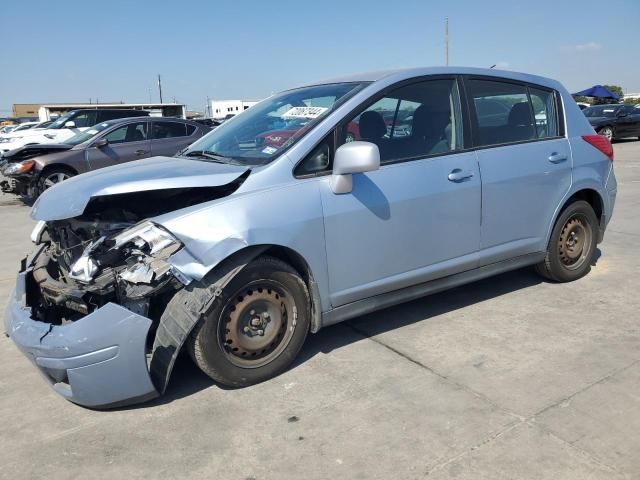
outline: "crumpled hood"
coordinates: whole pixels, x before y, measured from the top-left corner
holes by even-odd
[[[216,163],[192,159],[167,157],[153,157],[148,159],[140,160],[96,170],[67,180],[45,191],[34,204],[30,216],[36,220],[50,221],[71,218],[81,215],[92,198],[97,197],[137,192],[195,187],[212,187],[225,185],[231,183],[247,171],[248,167]]]
[[[12,162],[18,162],[36,156],[45,155],[51,153],[70,150],[74,146],[63,144],[37,144],[35,145],[28,145],[9,151],[2,155],[2,159]]]

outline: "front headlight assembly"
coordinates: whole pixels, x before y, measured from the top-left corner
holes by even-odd
[[[150,221],[145,221],[120,233],[113,238],[114,243],[113,248],[118,249],[130,243],[141,249],[147,247],[149,255],[153,255],[167,248],[172,245],[178,247],[182,246],[181,242],[174,237],[173,235],[163,228]]]
[[[88,245],[82,254],[70,268],[70,277],[83,282],[90,282],[102,267],[101,258],[109,259],[107,263],[113,262],[113,253],[118,252],[121,258],[125,260],[126,267],[119,272],[119,278],[132,283],[149,283],[164,276],[169,272],[173,273],[176,278],[183,283],[184,276],[174,271],[173,267],[166,262],[167,258],[183,247],[182,243],[169,232],[160,226],[150,221],[144,221],[111,237],[102,237]]]
[[[24,174],[32,170],[36,161],[30,160],[26,160],[16,163],[10,164],[4,168],[2,173],[7,176],[16,176]]]

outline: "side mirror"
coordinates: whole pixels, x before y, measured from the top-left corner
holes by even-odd
[[[74,121],[67,121],[64,126],[66,127],[64,128],[75,128],[75,126],[76,126]]]
[[[618,119],[619,118],[625,117],[629,114],[626,112],[622,111],[617,114]]]
[[[353,141],[340,146],[335,153],[331,183],[332,191],[336,194],[350,193],[352,190],[352,174],[377,170],[380,166],[380,155],[378,146],[370,142],[358,141]]]
[[[103,138],[96,140],[93,144],[94,147],[98,148],[102,148],[108,145],[109,143],[107,139]]]

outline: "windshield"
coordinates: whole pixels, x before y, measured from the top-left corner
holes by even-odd
[[[71,111],[61,116],[56,120],[51,123],[51,125],[49,125],[48,129],[58,129],[62,128],[67,121],[76,113],[75,111]]]
[[[275,95],[248,109],[220,126],[191,145],[180,156],[200,157],[207,160],[256,165],[266,164],[296,142],[341,102],[366,85],[359,83],[336,83],[302,88],[286,91]]]
[[[615,117],[617,113],[621,107],[617,106],[609,106],[606,105],[602,106],[593,106],[583,110],[584,115],[588,117]]]
[[[64,141],[63,143],[69,145],[77,145],[86,141],[90,139],[99,133],[114,125],[107,123],[102,123],[97,125],[96,125],[89,129],[82,132],[77,133],[72,137]]]

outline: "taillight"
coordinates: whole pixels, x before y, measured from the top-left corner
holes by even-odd
[[[582,138],[588,143],[597,149],[605,155],[612,161],[614,160],[614,151],[611,143],[605,136],[596,134],[590,135],[583,135]]]

